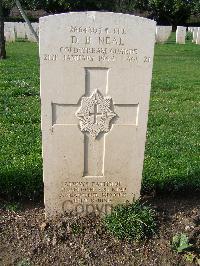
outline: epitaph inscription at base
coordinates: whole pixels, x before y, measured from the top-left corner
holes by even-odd
[[[155,22],[147,19],[129,15],[101,12],[85,12],[81,13],[68,13],[40,18],[40,49],[41,83],[42,123],[43,159],[45,206],[47,217],[52,217],[63,212],[72,210],[84,214],[91,211],[95,211],[101,214],[109,211],[112,206],[129,201],[139,197],[141,184],[147,123],[155,37]]]

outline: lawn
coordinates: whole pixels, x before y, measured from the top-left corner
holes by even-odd
[[[143,192],[153,188],[160,191],[179,191],[200,190],[200,154],[199,150],[200,138],[200,78],[199,74],[200,64],[200,46],[193,44],[189,41],[184,45],[177,45],[172,42],[162,45],[156,45],[155,51],[152,86],[148,127],[147,145],[146,146],[143,179]]]
[[[39,76],[39,67],[38,48],[36,44],[25,42],[15,42],[7,45],[7,59],[0,62],[0,122],[0,145],[1,149],[0,156],[0,186],[2,194],[11,197],[16,197],[35,198],[41,195],[42,191],[42,170],[41,147],[40,116]]]
[[[153,75],[147,138],[142,188],[143,192],[160,191],[164,192],[173,191],[179,192],[200,190],[200,158],[199,154],[200,104],[200,46],[195,45],[188,41],[186,45],[175,45],[173,35],[169,42],[163,45],[156,45],[155,51]],[[0,62],[0,145],[1,149],[0,156],[0,194],[9,198],[28,198],[35,199],[42,196],[42,169],[41,146],[40,117],[39,78],[39,67],[38,48],[36,44],[25,42],[15,42],[7,45],[7,59]]]

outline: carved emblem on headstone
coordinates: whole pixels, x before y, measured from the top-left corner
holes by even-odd
[[[110,128],[110,124],[111,120],[117,115],[110,109],[111,105],[111,102],[112,98],[108,96],[104,97],[100,94],[98,90],[97,89],[88,97],[82,97],[81,101],[81,105],[77,112],[76,113],[77,118],[80,120],[80,130],[83,132],[89,132],[90,135],[94,138],[96,138],[100,132],[109,132]]]

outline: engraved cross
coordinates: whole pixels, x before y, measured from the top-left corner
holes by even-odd
[[[94,119],[93,118],[93,123],[96,124],[97,124],[97,121],[98,123],[101,118],[102,114],[102,112],[98,112],[99,110],[98,111],[98,106],[96,102],[94,105],[94,111],[89,113],[91,114],[89,115],[92,115]]]
[[[139,103],[131,104],[127,104],[123,103],[117,104],[114,101],[113,106],[110,106],[112,99],[108,96],[108,84],[109,68],[98,68],[92,67],[90,68],[85,68],[85,94],[81,99],[81,105],[80,101],[76,104],[62,104],[52,103],[52,126],[59,124],[64,125],[79,126],[81,131],[80,134],[84,133],[84,156],[83,177],[101,177],[105,175],[104,167],[105,153],[105,142],[106,136],[105,132],[110,132],[107,134],[112,134],[112,126],[108,123],[116,125],[124,125],[122,126],[131,125],[136,126],[139,109]],[[98,125],[105,119],[106,121],[103,126],[103,130],[99,130]],[[92,97],[92,101],[90,101]]]

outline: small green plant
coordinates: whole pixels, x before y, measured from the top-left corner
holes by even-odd
[[[129,239],[140,240],[151,236],[155,233],[156,227],[156,214],[154,210],[149,207],[144,205],[138,200],[131,204],[121,205],[116,206],[112,211],[111,214],[107,215],[104,220],[106,226],[108,230],[112,232],[114,235],[120,239]]]
[[[9,211],[18,212],[16,211],[20,210],[20,206],[21,207],[19,203],[8,203],[5,205],[5,209]]]
[[[192,247],[192,244],[189,243],[189,240],[186,234],[182,233],[181,234],[177,234],[173,237],[171,247],[172,245],[172,249],[178,253],[182,253],[182,252],[186,251]]]
[[[31,264],[29,260],[27,259],[22,259],[21,261],[17,263],[17,266],[31,266]]]
[[[187,252],[184,256],[184,259],[188,262],[193,263],[196,257],[196,255],[191,252]]]
[[[195,265],[200,265],[200,259],[197,254],[196,254],[192,252],[186,252],[186,254],[184,256],[185,261],[189,262],[190,263],[195,263]]]
[[[80,224],[76,223],[73,223],[71,226],[72,232],[75,236],[76,235],[80,234],[83,230]]]

